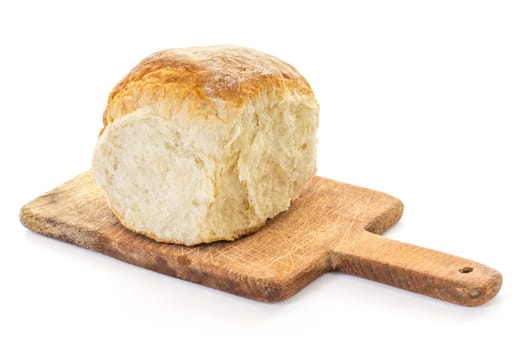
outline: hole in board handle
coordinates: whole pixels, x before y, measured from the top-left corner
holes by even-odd
[[[473,268],[468,266],[466,267],[464,267],[460,269],[459,270],[460,273],[469,273],[473,271]]]

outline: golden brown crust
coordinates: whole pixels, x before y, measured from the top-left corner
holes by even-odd
[[[104,127],[118,118],[146,105],[153,105],[165,99],[187,101],[199,105],[211,100],[221,100],[226,104],[238,105],[265,87],[289,89],[297,89],[304,93],[313,94],[308,82],[290,65],[274,57],[252,49],[232,46],[212,46],[162,50],[143,60],[119,83],[115,87],[110,94],[103,119]]]

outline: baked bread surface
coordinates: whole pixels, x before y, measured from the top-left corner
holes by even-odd
[[[268,219],[287,209],[308,183],[316,172],[316,135],[318,124],[319,107],[308,83],[292,66],[274,57],[252,49],[230,46],[214,46],[164,50],[151,55],[138,64],[111,92],[103,118],[104,126],[100,134],[93,157],[93,170],[96,182],[102,189],[112,210],[124,226],[158,241],[191,245],[219,240],[232,240],[257,229]]]

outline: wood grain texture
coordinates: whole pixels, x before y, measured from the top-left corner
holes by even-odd
[[[261,301],[279,301],[290,297],[319,276],[329,271],[339,271],[366,278],[462,305],[480,305],[494,297],[499,290],[502,282],[501,274],[495,270],[475,262],[454,256],[388,239],[379,235],[398,221],[403,213],[403,204],[397,198],[378,192],[319,177],[314,178],[307,189],[288,211],[271,220],[258,232],[233,242],[219,242],[192,247],[159,243],[129,231],[120,225],[108,207],[101,192],[94,183],[90,172],[86,172],[57,188],[37,198],[23,207],[20,212],[21,223],[30,230],[114,257],[121,260],[162,273]]]

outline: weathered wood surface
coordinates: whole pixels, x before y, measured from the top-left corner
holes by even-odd
[[[108,207],[100,190],[95,186],[90,172],[86,172],[57,188],[37,198],[23,207],[20,214],[22,224],[33,231],[117,258],[124,261],[162,273],[261,301],[280,301],[291,296],[313,280],[328,271],[339,271],[363,277],[462,305],[480,305],[494,297],[499,290],[502,282],[501,274],[495,270],[475,262],[443,253],[384,238],[380,235],[399,220],[403,211],[403,204],[397,199],[386,194],[319,177],[314,178],[308,188],[289,210],[270,221],[260,231],[233,242],[220,242],[191,247],[159,243],[129,231],[120,225]]]

